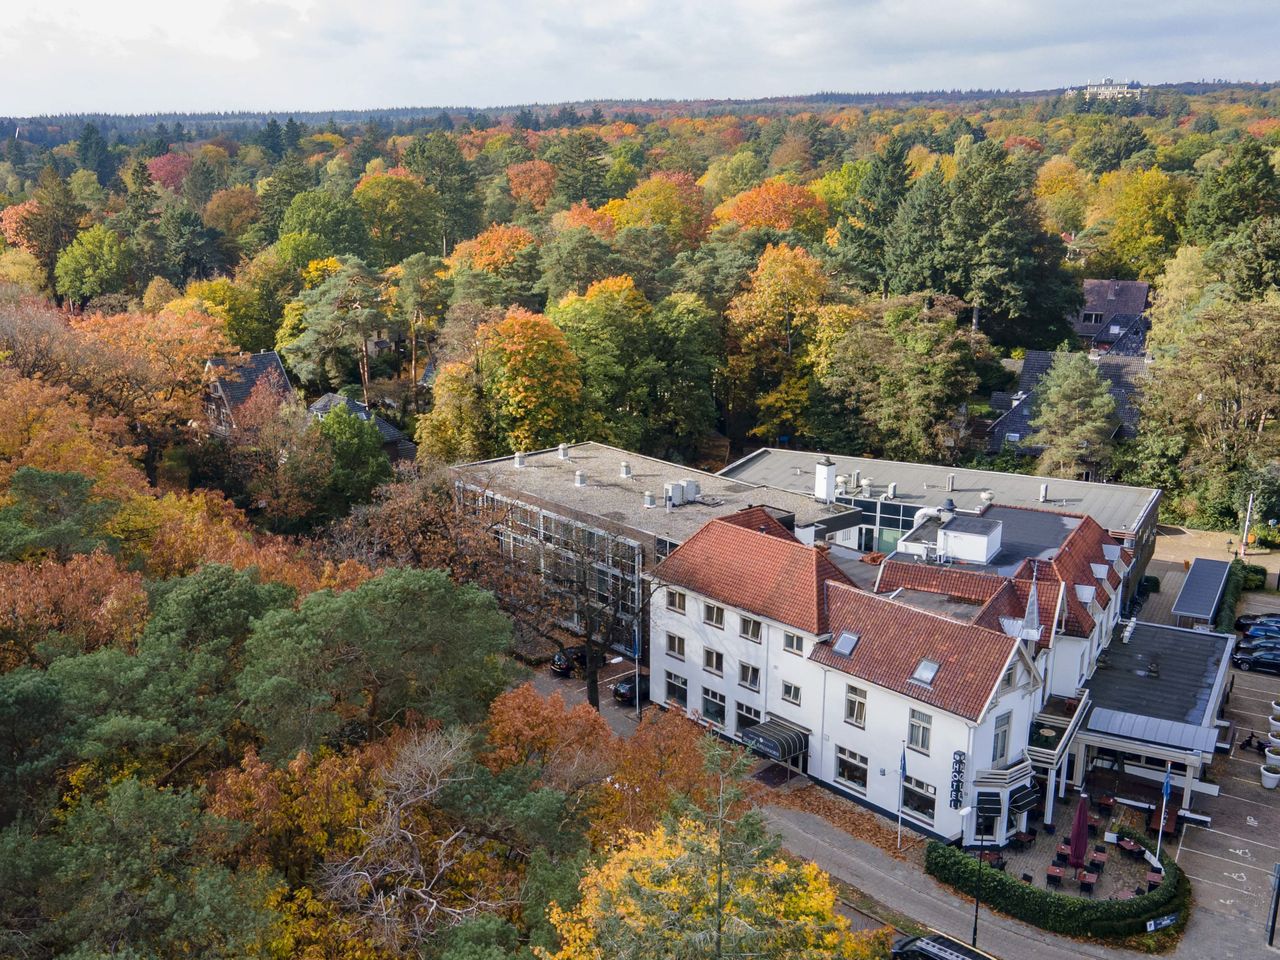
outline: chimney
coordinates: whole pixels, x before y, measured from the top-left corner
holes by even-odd
[[[946,480],[946,484],[945,488],[948,493],[953,492],[955,488],[955,473],[948,473]]]
[[[955,505],[953,499],[948,497],[941,506],[939,513],[947,519],[954,517],[955,511]]]
[[[891,500],[896,498],[897,488],[897,482],[890,482],[887,487],[887,497]]]
[[[574,477],[574,483],[576,487],[585,487],[587,484],[587,477],[585,471],[581,470],[576,470]]]
[[[559,459],[564,460],[569,460],[569,449],[567,443],[560,443],[558,449]]]
[[[836,474],[835,465],[831,458],[825,455],[816,463],[815,474],[814,499],[824,503],[832,503],[835,499],[835,480]]]
[[[632,475],[631,467],[629,461],[620,461],[620,477],[624,479],[630,479]]]
[[[1049,499],[1049,483],[1041,483],[1039,490],[1039,501],[1043,503]]]
[[[645,491],[643,497],[643,501],[645,508],[652,508],[656,507],[656,499],[654,493],[651,491]]]
[[[516,451],[514,455],[514,466],[517,468],[521,468],[525,467],[525,452]]]

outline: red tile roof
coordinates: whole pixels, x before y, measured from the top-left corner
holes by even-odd
[[[929,613],[903,603],[867,593],[842,584],[830,583],[826,590],[832,636],[848,631],[860,637],[850,656],[836,654],[831,643],[816,644],[809,657],[816,662],[973,721],[978,719],[1001,677],[1018,641],[1000,632]],[[927,686],[910,680],[922,660],[927,658],[940,665],[933,682]]]
[[[770,508],[763,506],[752,506],[718,519],[726,523],[789,540],[795,540],[794,535],[770,512]]]
[[[741,609],[812,634],[824,634],[828,629],[825,584],[829,581],[853,587],[847,577],[831,561],[824,551],[802,544],[778,524],[781,535],[767,523],[757,524],[756,507],[730,517],[710,521],[654,568],[654,579],[697,593],[728,606]]]
[[[970,602],[985,602],[999,590],[1006,579],[999,575],[973,570],[966,570],[961,567],[898,559],[885,560],[876,587],[876,593],[887,593],[900,588],[940,594]]]
[[[1030,580],[1008,580],[974,618],[974,624],[1003,632],[1002,617],[1021,620],[1026,614],[1032,584]],[[1037,582],[1036,587],[1039,622],[1041,630],[1037,645],[1040,650],[1050,646],[1058,611],[1058,600],[1061,583],[1051,579]]]

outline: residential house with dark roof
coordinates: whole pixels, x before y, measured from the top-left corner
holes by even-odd
[[[366,422],[372,420],[382,439],[382,447],[391,462],[407,461],[412,462],[416,457],[416,444],[402,431],[382,418],[372,414],[364,403],[335,393],[327,393],[308,407],[308,412],[313,419],[323,419],[337,407],[345,407],[348,411],[359,419]]]
[[[206,362],[206,389],[204,401],[205,426],[210,433],[221,436],[229,436],[236,426],[236,415],[258,387],[271,391],[282,401],[292,396],[292,389],[279,355],[274,351],[264,351],[254,354],[244,354],[223,358],[212,358]]]
[[[901,803],[904,824],[928,836],[971,841],[977,834],[997,843],[1026,824],[1027,813],[1037,798],[1025,752],[1042,681],[1022,639],[996,628],[931,611],[860,588],[831,557],[840,548],[805,544],[759,509],[710,521],[653,569],[649,624],[652,698],[884,815],[895,816]]]
[[[1129,324],[1128,320],[1118,321],[1120,317],[1131,319],[1146,313],[1149,300],[1149,284],[1142,281],[1087,279],[1083,281],[1084,306],[1070,318],[1074,331],[1085,343],[1085,347],[1094,347],[1094,342],[1100,335],[1105,338],[1113,335],[1109,332],[1113,324],[1120,323],[1127,328]]]
[[[1052,365],[1055,354],[1049,351],[1028,350],[1023,362],[1017,392],[1010,397],[1011,407],[991,425],[988,434],[988,452],[997,453],[1005,449],[1014,449],[1029,455],[1037,455],[1043,450],[1032,441],[1035,430],[1032,424],[1037,412],[1039,386]],[[1140,419],[1139,393],[1149,374],[1150,367],[1144,356],[1131,356],[1110,352],[1091,356],[1115,403],[1113,439],[1130,439],[1136,435]]]

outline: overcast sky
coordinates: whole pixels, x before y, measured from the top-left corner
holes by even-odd
[[[1280,4],[1275,0],[1107,0],[432,0],[12,0],[0,16],[0,114],[184,111],[252,109],[311,110],[440,105],[479,106],[617,98],[744,98],[834,90],[867,91],[984,87],[1034,89],[1070,85],[1107,75],[1151,83],[1194,79],[1280,80]]]

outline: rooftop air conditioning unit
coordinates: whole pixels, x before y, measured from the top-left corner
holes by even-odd
[[[575,487],[585,487],[587,484],[587,476],[585,471],[580,470],[575,471],[574,480]]]
[[[664,494],[666,502],[673,507],[682,505],[684,502],[684,487],[682,483],[678,482],[668,482],[664,484]]]
[[[685,502],[693,502],[697,500],[700,494],[700,485],[698,480],[686,478],[681,481],[683,488]]]
[[[652,508],[656,507],[656,499],[655,494],[651,491],[645,491],[643,497],[643,501],[645,508]]]

